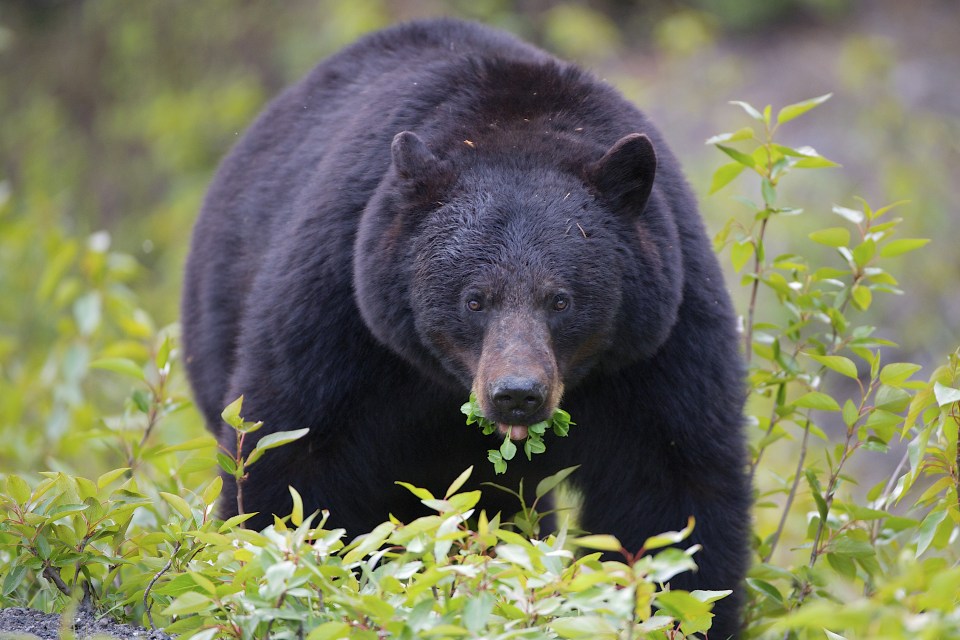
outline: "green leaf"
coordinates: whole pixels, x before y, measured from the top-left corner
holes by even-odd
[[[182,516],[186,519],[192,518],[192,511],[189,505],[182,497],[166,492],[161,492],[158,493],[162,498]]]
[[[569,541],[573,545],[584,548],[602,551],[608,551],[615,552],[619,551],[623,548],[621,543],[616,537],[606,534],[593,534],[574,538]]]
[[[235,475],[238,467],[236,462],[233,458],[222,452],[217,452],[216,456],[218,464],[226,473],[232,476]]]
[[[920,525],[917,537],[917,548],[915,554],[918,558],[928,549],[934,538],[941,523],[945,520],[947,513],[943,508],[929,512]]]
[[[338,640],[349,637],[351,632],[352,628],[347,622],[330,621],[313,628],[307,636],[307,640]]]
[[[883,367],[879,376],[881,383],[892,386],[900,386],[915,373],[921,369],[921,365],[910,363],[892,363]]]
[[[618,632],[605,618],[595,615],[584,615],[575,617],[558,617],[548,623],[550,629],[561,638],[579,639],[618,638]]]
[[[450,485],[444,495],[445,498],[448,498],[457,492],[469,478],[473,470],[473,466],[470,466],[457,477]]]
[[[15,475],[11,475],[6,478],[6,493],[13,498],[15,502],[21,505],[24,505],[30,500],[31,492],[29,485],[21,478]]]
[[[755,159],[750,155],[727,146],[718,144],[716,147],[725,153],[743,166],[753,169],[757,166]]]
[[[164,615],[171,616],[175,615],[182,616],[206,611],[215,605],[208,596],[197,591],[190,591],[178,597],[162,612]]]
[[[578,469],[580,465],[570,467],[566,468],[552,475],[545,478],[539,482],[536,488],[535,493],[536,498],[541,498],[552,490],[566,479],[571,474]]]
[[[841,575],[849,579],[855,579],[856,575],[856,564],[853,558],[843,555],[827,552],[826,555],[827,560],[831,567]]]
[[[532,460],[532,455],[545,452],[546,448],[541,436],[535,435],[531,432],[524,442],[524,452],[528,460]]]
[[[98,489],[102,489],[127,473],[131,469],[128,467],[121,468],[106,472],[98,477],[96,483]]]
[[[409,483],[401,481],[396,481],[395,484],[404,487],[414,495],[421,500],[433,500],[435,499],[432,493],[428,489],[417,487]]]
[[[858,225],[864,221],[865,217],[863,212],[837,205],[833,205],[832,212],[844,218],[853,223]]]
[[[825,411],[840,411],[841,409],[836,400],[830,396],[824,393],[815,391],[811,391],[792,402],[795,406],[799,407]]]
[[[811,358],[828,368],[850,378],[857,380],[859,377],[856,366],[853,361],[843,356],[806,354]]]
[[[287,486],[292,498],[291,523],[296,527],[300,527],[303,523],[303,504],[301,496],[293,486]]]
[[[208,505],[212,504],[220,494],[222,489],[222,479],[220,476],[216,476],[207,486],[203,491],[201,497],[204,503]]]
[[[254,451],[264,451],[272,449],[288,444],[301,438],[309,432],[309,427],[295,430],[274,432],[263,437],[256,444]]]
[[[872,300],[872,292],[868,287],[861,285],[855,285],[851,293],[852,300],[857,309],[864,311],[870,307]]]
[[[146,377],[141,367],[129,359],[123,358],[101,358],[92,362],[89,367],[114,372],[141,381],[145,381]]]
[[[754,254],[754,245],[750,238],[731,244],[731,261],[735,271],[739,273]]]
[[[746,581],[748,585],[755,590],[765,595],[779,604],[783,604],[784,600],[783,596],[779,590],[771,583],[755,578],[747,578]]]
[[[876,242],[869,238],[853,249],[852,254],[855,261],[858,266],[863,267],[867,265],[872,260],[876,254]]]
[[[507,466],[506,461],[503,460],[501,453],[497,450],[488,450],[488,459],[494,466],[495,471],[497,474],[501,474],[505,473]]]
[[[934,387],[934,394],[939,407],[943,407],[960,401],[960,389],[945,386],[939,382],[935,382]]]
[[[714,145],[723,142],[728,142],[752,139],[755,135],[752,127],[744,127],[734,132],[718,134],[704,141],[706,145]]]
[[[155,364],[158,370],[163,371],[169,361],[169,357],[171,349],[171,343],[169,335],[165,337],[158,350],[155,359]]]
[[[815,242],[832,247],[848,246],[850,241],[850,233],[848,229],[841,227],[833,227],[811,232],[808,237]]]
[[[842,166],[838,163],[819,155],[812,155],[803,157],[793,163],[793,167],[804,169],[829,168],[839,167]]]
[[[888,258],[900,255],[921,248],[931,241],[928,239],[905,238],[892,241],[884,245],[880,250],[880,256],[884,258]]]
[[[847,535],[841,535],[825,547],[827,552],[845,556],[858,558],[874,556],[876,552],[873,546],[866,540],[859,540]]]
[[[510,437],[505,437],[500,446],[499,450],[503,460],[508,461],[512,460],[515,456],[518,449]]]
[[[761,182],[761,191],[764,202],[770,208],[775,207],[776,201],[776,192],[774,187],[770,180],[763,178]]]
[[[0,590],[0,596],[6,597],[18,588],[27,572],[28,567],[24,565],[16,565],[9,569],[3,580],[2,587]]]
[[[777,124],[783,124],[800,116],[812,109],[822,104],[831,98],[832,92],[824,95],[786,106],[780,109],[777,116]]]
[[[652,536],[645,540],[643,547],[648,551],[675,544],[687,538],[693,531],[695,524],[695,519],[690,516],[686,527],[679,531],[671,531]]]
[[[738,106],[742,108],[748,115],[756,120],[760,121],[764,121],[764,117],[758,110],[748,103],[743,101],[731,101],[730,104]]]
[[[732,162],[720,166],[713,174],[709,191],[709,195],[717,192],[727,185],[739,176],[746,167],[742,164],[738,162]]]
[[[859,418],[859,412],[857,406],[848,398],[843,405],[842,414],[844,425],[851,426],[857,422]]]
[[[344,565],[349,565],[354,563],[380,548],[383,543],[396,529],[396,525],[391,522],[384,522],[373,529],[370,533],[360,536],[351,544],[352,548],[343,556],[343,561]]]
[[[222,419],[229,425],[235,429],[239,428],[242,424],[243,421],[240,415],[243,401],[243,395],[242,395],[229,404],[224,409],[221,414]]]
[[[474,633],[480,633],[486,628],[494,607],[496,604],[496,599],[490,592],[482,591],[474,597],[469,598],[463,609],[463,613],[462,618],[464,626],[470,631]]]

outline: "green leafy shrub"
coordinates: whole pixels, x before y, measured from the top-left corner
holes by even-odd
[[[391,520],[352,541],[325,527],[326,514],[306,514],[294,490],[292,514],[260,533],[243,529],[244,514],[222,523],[212,515],[222,484],[214,475],[217,462],[237,479],[256,459],[217,449],[196,416],[185,399],[174,327],[156,331],[131,290],[140,269],[132,257],[111,251],[104,235],[78,240],[8,193],[0,199],[1,283],[25,308],[0,310],[0,423],[6,439],[4,474],[0,486],[0,604],[63,610],[84,597],[112,615],[190,638],[491,637],[505,638],[678,638],[708,633],[711,604],[725,592],[681,592],[666,587],[674,574],[695,569],[696,548],[682,548],[693,526],[649,539],[641,554],[631,554],[603,532],[573,538],[567,529],[536,539],[537,502],[513,518],[476,512],[479,492],[459,492],[470,471],[454,480],[442,497],[405,484],[434,514],[406,524]],[[753,175],[760,200],[741,199],[748,213],[729,221],[716,237],[717,250],[726,251],[747,292],[743,331],[750,394],[751,468],[757,492],[756,561],[748,582],[747,638],[960,638],[960,582],[957,430],[960,423],[960,353],[954,353],[924,377],[918,364],[886,360],[895,346],[859,320],[878,295],[898,294],[899,283],[886,267],[888,259],[921,248],[926,240],[898,237],[900,207],[832,207],[836,219],[792,244],[775,235],[784,216],[813,216],[779,201],[781,182],[801,169],[827,170],[834,164],[809,148],[791,148],[778,143],[780,128],[825,101],[824,97],[774,110],[739,103],[753,124],[709,140],[730,159],[713,177],[714,192]],[[240,438],[256,426],[242,420],[239,400],[224,412]],[[570,469],[538,485],[537,500],[557,486]],[[883,477],[862,488],[857,480],[878,469]],[[41,274],[39,292],[25,271]],[[773,254],[779,244],[791,245],[791,253]],[[296,436],[289,433],[257,454]]]
[[[831,263],[820,265],[797,253],[770,255],[770,229],[783,217],[805,213],[778,201],[778,184],[795,169],[820,169],[836,166],[810,148],[791,149],[775,141],[781,126],[823,103],[829,95],[785,107],[774,117],[770,106],[762,110],[738,102],[755,124],[708,140],[734,161],[716,170],[711,191],[720,190],[745,170],[759,178],[761,202],[742,201],[751,210],[748,220],[731,219],[716,237],[717,249],[729,248],[731,261],[750,293],[743,329],[750,395],[748,417],[753,428],[751,469],[758,491],[757,561],[748,580],[751,598],[747,619],[749,637],[817,638],[868,637],[872,638],[957,637],[960,632],[960,557],[955,541],[959,532],[957,439],[960,362],[955,352],[925,380],[912,379],[922,367],[914,363],[884,362],[882,348],[896,345],[876,335],[875,327],[856,323],[857,313],[868,310],[875,294],[901,293],[896,279],[883,266],[884,260],[921,248],[928,240],[895,237],[902,219],[891,216],[896,204],[874,210],[862,199],[858,209],[833,206],[839,224],[810,232],[809,240],[836,252]],[[859,488],[857,478],[869,467],[883,467],[886,477],[870,488]],[[773,303],[768,317],[761,317],[760,298],[765,295]]]

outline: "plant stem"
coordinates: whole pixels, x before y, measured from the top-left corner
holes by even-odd
[[[71,596],[71,590],[62,579],[57,571],[47,564],[44,568],[42,573],[44,577],[53,582],[62,593],[68,596]]]
[[[771,540],[770,547],[767,554],[763,557],[763,562],[769,562],[776,548],[785,526],[788,515],[790,511],[797,492],[800,478],[807,453],[811,421],[808,416],[804,428],[804,434],[799,455],[792,485],[777,528]]]
[[[167,562],[161,570],[155,574],[149,582],[143,594],[143,602],[149,624],[153,630],[158,630],[152,618],[152,601],[148,601],[149,595],[152,589],[155,584],[163,574],[170,570],[174,559],[181,547],[181,542],[178,541],[173,548],[173,552]]]
[[[761,255],[760,249],[763,245],[763,241],[769,217],[762,219],[759,235],[755,246],[754,279],[751,288],[750,300],[748,308],[748,313],[747,324],[745,328],[744,340],[745,358],[747,366],[751,365],[752,355],[752,340],[754,320],[755,315],[760,278],[762,272]]]

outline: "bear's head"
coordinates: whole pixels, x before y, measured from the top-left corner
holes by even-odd
[[[583,162],[544,162],[542,157],[513,152],[436,156],[415,133],[403,132],[394,137],[390,172],[363,214],[354,252],[356,298],[366,325],[381,342],[437,381],[475,392],[485,415],[513,438],[524,438],[527,426],[548,418],[559,404],[563,392],[598,371],[611,370],[652,355],[667,338],[676,319],[683,285],[678,229],[653,184],[658,160],[647,135],[630,134]]]

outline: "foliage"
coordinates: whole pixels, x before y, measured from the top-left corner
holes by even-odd
[[[543,453],[546,449],[543,438],[548,428],[559,437],[564,437],[568,434],[570,426],[577,424],[572,422],[570,414],[558,407],[549,419],[528,426],[523,445],[524,453],[529,461],[534,453]],[[468,402],[461,406],[461,412],[466,415],[466,424],[470,425],[475,423],[480,426],[484,435],[491,435],[498,431],[498,425],[485,417],[475,395],[471,393]],[[518,449],[508,433],[504,438],[498,450],[488,450],[488,460],[493,464],[497,474],[506,473],[507,462],[513,459]]]
[[[413,636],[661,637],[680,620],[684,635],[703,628],[711,594],[657,590],[676,571],[689,570],[696,555],[665,544],[682,542],[688,530],[647,542],[652,555],[632,558],[602,533],[577,539],[578,546],[621,555],[620,563],[570,554],[576,546],[564,532],[533,541],[537,504],[527,505],[511,523],[470,512],[475,498],[452,487],[441,499],[410,486],[437,514],[403,525],[392,521],[354,542],[324,528],[324,515],[305,516],[296,495],[294,514],[262,533],[242,529],[243,516],[221,524],[209,508],[220,492],[215,446],[189,402],[179,365],[176,325],[156,327],[172,320],[185,237],[213,165],[265,100],[324,53],[391,18],[381,1],[298,3],[299,10],[234,12],[229,2],[141,6],[107,0],[70,5],[68,49],[0,28],[0,44],[21,56],[0,58],[3,71],[0,200],[0,529],[0,604],[62,610],[85,596],[115,616],[200,637],[294,637],[375,637],[378,630]],[[753,178],[758,198],[717,237],[747,290],[744,329],[750,383],[751,468],[757,489],[756,563],[749,580],[748,636],[779,638],[960,638],[957,425],[960,420],[960,363],[955,352],[930,371],[897,359],[897,349],[865,319],[901,286],[890,270],[905,256],[928,266],[917,285],[941,296],[957,256],[910,253],[924,243],[901,230],[947,224],[938,185],[949,176],[948,129],[908,104],[884,96],[881,78],[895,76],[892,51],[862,38],[849,41],[840,62],[868,104],[859,131],[883,132],[889,148],[852,145],[846,152],[894,194],[916,193],[917,207],[837,206],[830,224],[783,202],[803,189],[808,203],[826,192],[825,182],[802,180],[794,170],[832,166],[813,149],[781,144],[785,126],[822,102],[819,98],[775,111],[742,104],[752,126],[712,140],[730,161],[716,172],[712,186],[719,193]],[[595,61],[611,54],[610,19],[561,2],[539,24],[546,41],[568,54]],[[711,19],[703,13],[679,11],[657,29],[664,46],[677,51],[712,38]],[[683,83],[702,92],[687,99],[666,91],[655,100],[685,118],[684,103],[704,108],[704,90],[733,82],[720,59]],[[932,321],[916,298],[898,298],[914,317],[898,338],[923,343]],[[537,31],[538,19],[515,17],[494,1],[468,4],[491,20]],[[810,221],[801,238],[787,220]],[[55,73],[65,56],[73,62],[68,73]],[[895,212],[924,210],[902,222]],[[225,455],[241,470],[239,450]]]
[[[712,191],[720,190],[745,170],[759,178],[761,202],[740,199],[752,213],[748,220],[731,219],[716,237],[717,248],[729,247],[731,262],[751,294],[743,331],[750,392],[749,419],[756,432],[751,449],[751,473],[758,487],[758,560],[748,581],[751,597],[747,620],[750,637],[817,638],[823,637],[942,638],[960,635],[960,555],[955,544],[960,528],[957,428],[960,423],[960,352],[955,353],[925,381],[914,378],[922,366],[903,362],[885,362],[881,350],[895,345],[875,335],[875,327],[855,324],[855,315],[869,308],[875,294],[902,293],[894,276],[883,268],[884,260],[921,248],[928,240],[895,237],[902,219],[889,215],[899,203],[874,210],[861,199],[858,208],[832,207],[842,224],[815,230],[808,239],[833,249],[838,259],[821,266],[798,254],[769,255],[769,229],[784,217],[804,213],[778,201],[779,183],[794,170],[836,166],[811,148],[791,149],[775,140],[781,126],[825,102],[827,95],[772,111],[737,102],[755,124],[707,140],[733,160],[714,172]],[[868,465],[884,469],[887,476],[863,493],[856,482]],[[760,295],[775,299],[773,318],[758,316]],[[793,472],[785,475],[770,457],[793,464]]]

